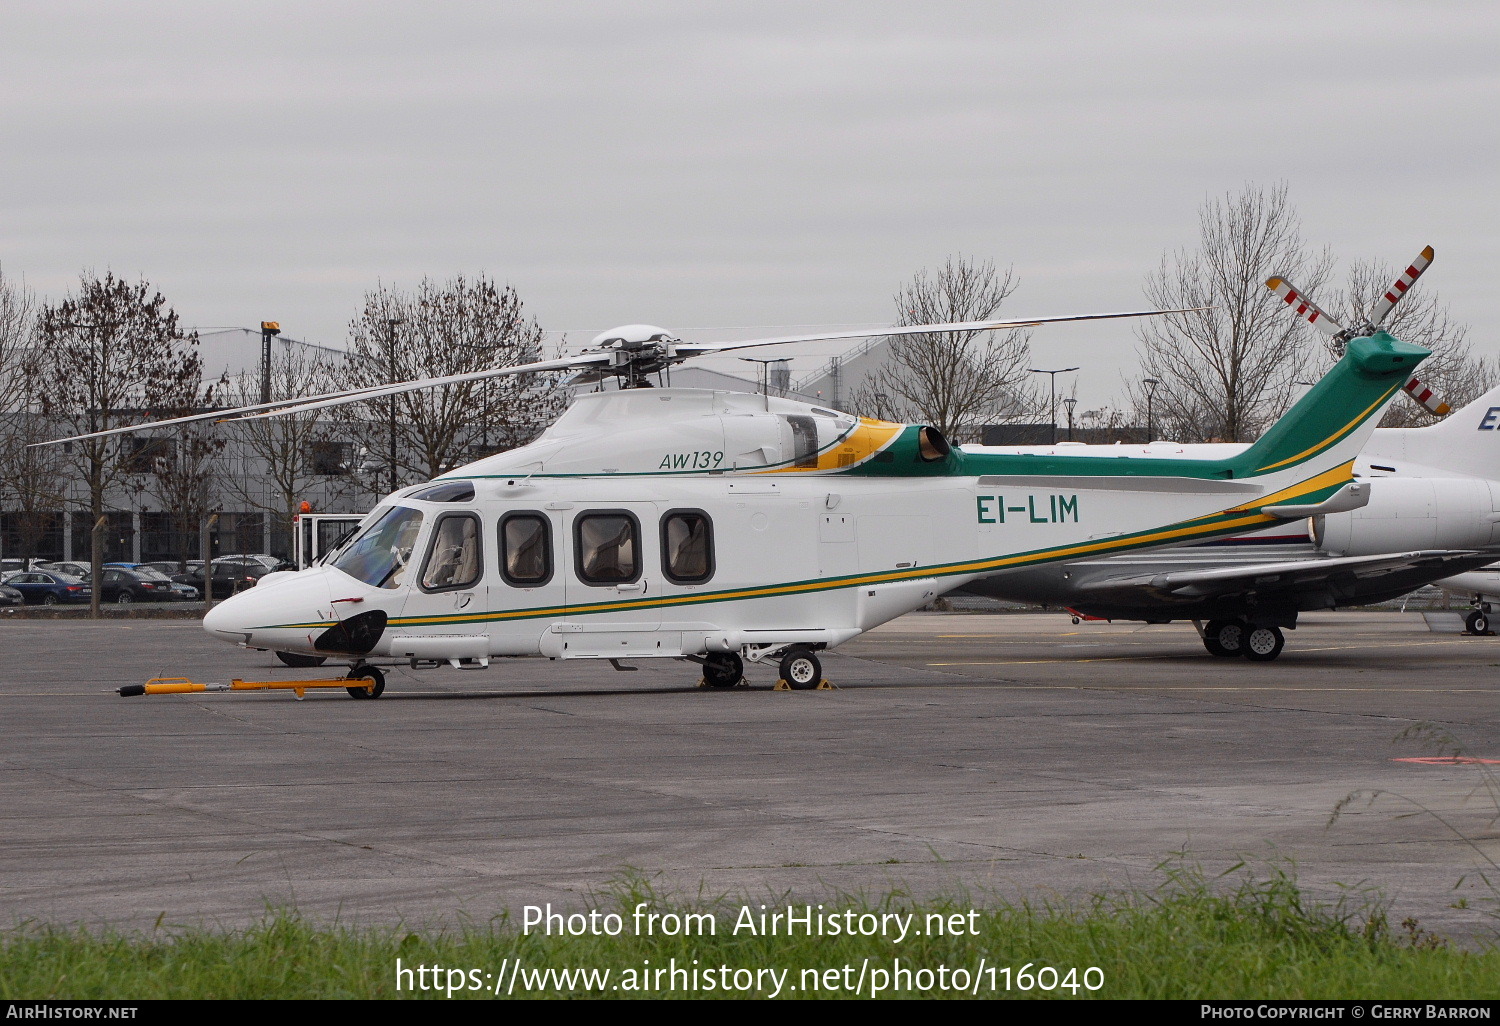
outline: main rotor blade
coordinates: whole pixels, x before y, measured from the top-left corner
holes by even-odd
[[[1302,317],[1325,333],[1329,338],[1336,338],[1343,330],[1337,323],[1307,297],[1286,280],[1278,276],[1273,276],[1266,281],[1267,287],[1291,307],[1298,316]]]
[[[218,408],[202,413],[132,425],[34,443],[29,443],[29,448],[131,433],[145,429],[213,420],[239,419],[234,415],[253,411],[276,410],[297,403],[311,400],[360,395],[365,389],[358,389],[293,399],[281,400],[228,409]]]
[[[614,356],[607,352],[585,354],[526,364],[403,382],[367,388],[355,393],[339,397],[318,398],[259,413],[252,413],[237,419],[248,420],[319,409],[434,387],[484,380],[502,376],[560,370],[611,362]]]
[[[320,409],[408,391],[516,374],[559,370],[611,361],[609,353],[590,353],[582,355],[513,366],[318,395],[310,397],[257,404],[150,422],[33,443],[39,446],[124,434],[206,420],[229,422],[277,416],[314,409]]]
[[[781,345],[803,342],[924,334],[1005,329],[1036,326],[1049,323],[1151,316],[1191,312],[1208,308],[1203,307],[1177,310],[1156,310],[1080,315],[1068,315],[1019,319],[959,322],[788,336],[714,344],[676,343],[673,348],[678,356],[696,356],[764,346]]]
[[[1369,317],[1370,324],[1378,327],[1389,314],[1394,307],[1431,263],[1435,255],[1433,247],[1429,244],[1395,281],[1395,282],[1372,307]]]

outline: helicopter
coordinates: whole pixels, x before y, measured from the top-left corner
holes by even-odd
[[[1230,457],[1175,460],[965,453],[928,425],[888,422],[776,397],[648,385],[647,375],[702,353],[827,338],[985,330],[1063,321],[1187,312],[1147,312],[942,324],[709,345],[687,344],[654,325],[631,325],[603,333],[579,356],[183,417],[76,437],[93,437],[194,420],[276,416],[491,376],[573,368],[588,378],[618,377],[622,388],[582,395],[537,440],[392,493],[319,566],[275,574],[208,611],[202,625],[210,635],[242,647],[348,661],[345,678],[283,683],[292,688],[344,685],[352,698],[378,698],[387,683],[373,659],[483,667],[500,656],[608,660],[685,659],[701,665],[704,686],[729,689],[743,683],[745,664],[775,661],[781,687],[798,690],[823,686],[820,654],[977,578],[1083,557],[1184,544],[1363,505],[1368,492],[1351,471],[1380,411],[1430,352],[1380,331],[1348,341],[1341,361],[1256,443]],[[259,688],[268,684],[205,685],[176,680],[120,688],[122,695]]]

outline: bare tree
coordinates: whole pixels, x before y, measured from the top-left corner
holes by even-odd
[[[259,463],[255,473],[232,474],[227,482],[230,491],[245,504],[266,513],[283,532],[290,531],[302,503],[315,491],[326,491],[327,482],[353,480],[352,443],[346,442],[348,422],[337,422],[315,411],[278,417],[243,420],[234,425],[246,456]],[[345,388],[342,361],[337,365],[289,345],[272,358],[270,387],[273,400],[313,395]],[[228,391],[229,405],[250,405],[260,401],[259,383],[243,379]]]
[[[31,448],[32,444],[50,437],[40,413],[35,385],[35,297],[24,284],[8,281],[0,269],[0,510],[5,510],[9,528],[16,532],[20,551],[5,554],[27,558],[38,555],[42,537],[62,508],[64,487],[59,452],[50,448]]]
[[[7,279],[0,267],[0,412],[9,413],[25,408],[28,394],[29,362],[32,348],[36,306],[34,296],[24,283],[14,283]]]
[[[145,488],[170,516],[173,539],[172,548],[184,566],[188,554],[194,550],[203,521],[219,507],[214,501],[215,485],[219,483],[218,457],[226,442],[200,425],[177,428],[172,437],[151,439],[136,457],[137,466],[151,475]],[[240,475],[231,475],[230,480],[240,481]]]
[[[35,380],[42,413],[73,433],[87,433],[206,406],[210,398],[202,387],[196,333],[183,334],[175,312],[146,281],[131,283],[107,273],[104,278],[83,274],[77,295],[41,309]],[[64,458],[85,481],[92,532],[91,559],[94,580],[99,581],[103,552],[100,526],[114,491],[135,491],[140,483],[130,479],[141,472],[142,443],[135,438],[119,436],[73,443]],[[94,588],[93,613],[98,616],[99,588]]]
[[[541,359],[542,332],[534,318],[528,318],[512,286],[499,287],[484,275],[471,279],[461,275],[440,284],[425,277],[413,294],[382,285],[366,295],[365,310],[350,323],[351,355],[343,376],[349,388],[526,363]],[[557,375],[512,376],[402,394],[343,416],[359,417],[368,453],[386,463],[379,492],[404,479],[434,477],[487,451],[496,451],[526,442],[559,414],[567,403]]]
[[[1448,308],[1422,279],[1405,292],[1381,327],[1403,340],[1434,351],[1418,370],[1418,377],[1455,409],[1470,402],[1496,383],[1497,369],[1487,360],[1475,355],[1467,338],[1468,326],[1450,319]],[[1331,313],[1347,325],[1362,322],[1376,302],[1390,287],[1402,270],[1378,261],[1359,261],[1351,265],[1346,286],[1336,299]],[[1387,409],[1380,426],[1391,427],[1423,426],[1440,419],[1420,404],[1400,396]],[[1326,345],[1327,363],[1342,355]]]
[[[1189,313],[1143,319],[1136,330],[1142,344],[1141,377],[1162,382],[1152,401],[1160,434],[1183,441],[1244,441],[1256,438],[1266,425],[1290,405],[1294,381],[1302,371],[1312,337],[1308,324],[1289,314],[1263,283],[1272,274],[1285,276],[1313,294],[1327,279],[1330,263],[1327,253],[1310,254],[1302,240],[1299,219],[1288,201],[1285,183],[1270,187],[1247,185],[1241,192],[1206,201],[1200,209],[1199,248],[1164,256],[1158,269],[1149,275],[1144,290],[1151,303],[1163,309],[1202,308]],[[1140,385],[1130,387],[1131,398],[1144,410],[1145,400]]]
[[[7,509],[8,526],[17,534],[19,551],[7,551],[5,555],[27,559],[41,555],[43,538],[49,529],[60,521],[65,506],[66,470],[61,452],[56,446],[33,446],[55,436],[47,422],[35,409],[23,407],[19,410],[2,414],[5,431],[0,447],[3,451],[3,464],[0,468],[0,509]]]
[[[851,394],[851,407],[889,420],[930,424],[957,441],[976,440],[983,424],[1013,419],[1035,409],[1034,392],[1025,370],[1029,355],[1029,332],[1016,330],[1005,332],[970,332],[900,336],[889,341],[889,358]],[[895,294],[899,326],[991,319],[1018,286],[1011,268],[999,273],[991,261],[976,261],[961,255],[949,259],[935,276],[922,269]]]

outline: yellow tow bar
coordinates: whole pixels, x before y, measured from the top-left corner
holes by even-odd
[[[364,698],[378,697],[384,689],[384,679],[378,670],[369,669],[370,676],[349,677],[334,679],[302,680],[248,681],[234,679],[229,683],[196,683],[186,677],[154,678],[143,684],[125,685],[116,690],[123,697],[157,694],[180,694],[214,692],[276,690],[292,690],[299,700],[304,697],[307,690],[315,688],[345,688],[352,696]]]

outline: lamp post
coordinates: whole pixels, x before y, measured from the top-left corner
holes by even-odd
[[[1067,440],[1071,443],[1074,439],[1073,433],[1074,423],[1074,411],[1077,401],[1076,397],[1068,397],[1063,400],[1066,411],[1068,427],[1068,433]]]
[[[1150,444],[1154,437],[1153,403],[1155,391],[1161,383],[1159,379],[1149,378],[1142,381],[1147,387],[1148,411],[1147,436],[1146,443]]]
[[[1079,370],[1077,366],[1051,370],[1030,368],[1028,372],[1049,375],[1050,387],[1049,417],[1051,424],[1051,444],[1055,445],[1057,441],[1055,380],[1056,374]]]
[[[393,394],[389,399],[389,492],[395,492],[397,487],[397,467],[396,398]],[[404,318],[388,318],[385,322],[388,329],[388,384],[397,384],[396,343],[396,326],[404,322]]]
[[[762,358],[740,357],[740,361],[759,364],[757,380],[760,386],[760,390],[763,396],[769,397],[769,372],[771,364],[789,362],[789,358]]]
[[[271,339],[280,334],[279,322],[271,321],[261,321],[262,348],[260,403],[270,403],[271,355]]]

